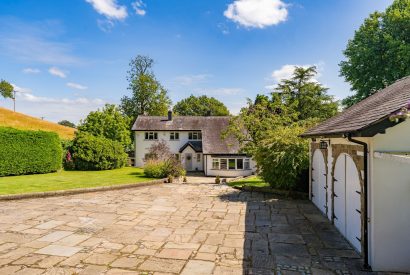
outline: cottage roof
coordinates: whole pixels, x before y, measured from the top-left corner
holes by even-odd
[[[167,117],[157,116],[138,116],[132,128],[135,131],[201,131],[202,135],[202,150],[204,154],[238,154],[240,149],[238,141],[232,137],[228,137],[223,140],[221,136],[223,131],[227,129],[231,117],[227,116],[175,116],[169,121]]]
[[[337,115],[310,129],[301,136],[308,137],[331,136],[338,136],[346,134],[351,134],[354,136],[373,136],[383,131],[387,128],[398,124],[389,120],[389,116],[393,113],[398,111],[404,107],[408,107],[410,100],[410,75],[395,82],[391,85],[383,89],[349,108]]]

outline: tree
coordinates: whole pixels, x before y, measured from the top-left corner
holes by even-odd
[[[12,85],[8,82],[4,80],[1,80],[0,85],[0,93],[3,98],[9,98],[13,99],[13,93],[14,89]]]
[[[216,116],[229,116],[229,111],[225,105],[221,102],[213,97],[209,97],[204,95],[197,97],[191,94],[191,96],[178,102],[174,107],[173,110],[176,114],[184,116],[205,116],[209,115]]]
[[[370,15],[355,33],[354,37],[348,43],[344,53],[346,59],[340,63],[340,74],[345,77],[346,81],[350,83],[355,94],[343,100],[343,105],[348,107],[360,101],[382,89],[403,77],[410,75],[410,1],[406,0],[395,0],[392,5],[387,8],[385,12],[376,12]]]
[[[64,126],[74,128],[76,128],[76,125],[73,123],[67,120],[63,120],[59,122],[58,123],[58,124]]]
[[[287,107],[292,109],[291,112],[295,114],[296,121],[302,121],[308,119],[315,119],[322,120],[334,116],[338,110],[338,102],[331,96],[326,93],[328,89],[318,82],[314,80],[314,77],[317,73],[315,65],[307,68],[299,67],[295,68],[293,75],[290,79],[285,79],[280,82],[275,90],[279,94],[279,98]]]
[[[104,137],[121,143],[124,148],[128,148],[131,144],[129,123],[130,119],[127,117],[122,115],[118,108],[114,105],[106,104],[104,108],[101,110],[94,111],[89,114],[85,120],[81,122],[78,128],[79,132],[86,132],[99,137]]]
[[[308,141],[300,136],[306,129],[321,121],[330,117],[337,113],[338,105],[327,93],[327,89],[313,79],[316,74],[315,67],[308,68],[296,68],[292,77],[281,81],[270,97],[263,95],[258,95],[254,101],[248,100],[247,106],[241,109],[240,114],[232,119],[224,136],[232,135],[237,138],[243,151],[252,156],[258,165],[259,173],[265,181],[269,183],[272,187],[286,189],[293,189],[297,187],[297,183],[308,166]]]
[[[127,80],[129,83],[128,89],[132,92],[132,96],[124,96],[121,100],[120,108],[123,114],[133,119],[134,119],[139,115],[165,115],[170,108],[171,102],[167,94],[167,90],[156,79],[152,69],[154,62],[150,57],[138,55],[138,56],[130,61],[130,68],[127,74]]]

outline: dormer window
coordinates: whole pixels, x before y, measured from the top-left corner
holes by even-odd
[[[188,135],[188,139],[191,140],[202,140],[202,133],[199,131],[195,132],[189,132]]]
[[[179,133],[177,132],[170,132],[170,140],[179,140]]]
[[[156,132],[145,132],[145,140],[158,140],[158,133]]]

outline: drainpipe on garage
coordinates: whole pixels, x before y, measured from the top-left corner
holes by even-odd
[[[363,226],[364,228],[363,253],[364,253],[364,269],[368,270],[372,270],[368,262],[368,199],[367,195],[368,185],[368,144],[365,142],[360,141],[352,138],[351,134],[348,134],[347,137],[350,142],[358,144],[362,146],[363,146],[364,152],[364,184],[363,188],[364,208],[363,210],[364,222]]]

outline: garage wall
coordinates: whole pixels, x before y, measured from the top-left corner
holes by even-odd
[[[389,158],[379,158],[372,154],[372,170],[373,172],[371,186],[372,190],[371,194],[372,220],[373,227],[371,238],[371,264],[374,270],[410,272],[410,173],[410,162],[403,162]],[[395,151],[410,152],[410,121],[408,120],[392,128],[387,129],[386,134],[380,134],[375,136],[373,140],[373,151]]]

